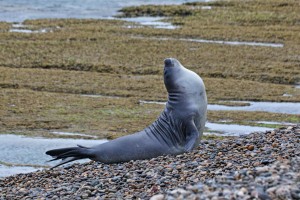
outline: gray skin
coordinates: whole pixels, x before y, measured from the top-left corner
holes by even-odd
[[[157,120],[148,127],[141,131],[136,133],[118,138],[102,144],[91,147],[85,147],[81,146],[68,148],[50,150],[45,153],[52,156],[57,160],[62,159],[61,163],[54,167],[79,159],[88,158],[105,163],[117,163],[135,160],[149,159],[163,155],[175,155],[190,151],[194,148],[198,146],[204,130],[206,120],[207,102],[205,87],[201,78],[195,73],[182,66],[179,61],[173,58],[169,58],[164,61],[164,80],[165,86],[168,92],[168,100],[165,108]]]

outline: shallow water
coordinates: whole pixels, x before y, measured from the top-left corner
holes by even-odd
[[[1,165],[0,166],[0,178],[3,177],[9,176],[22,173],[22,174],[27,173],[33,172],[38,170],[42,170],[42,168],[29,167],[17,166],[12,167]]]
[[[263,124],[279,125],[283,125],[290,126],[297,125],[294,123],[284,122],[280,122],[266,121],[256,121],[256,123]]]
[[[139,100],[139,103],[142,104],[153,104],[166,105],[166,102],[152,101]]]
[[[204,10],[211,10],[212,8],[212,6],[202,6],[201,9]]]
[[[236,110],[237,111],[261,111],[274,113],[293,114],[300,114],[300,103],[284,102],[263,102],[243,101],[231,101],[233,102],[248,103],[251,105],[247,106],[230,106],[214,104],[208,104],[207,109],[209,110],[232,111]],[[156,104],[165,105],[166,103],[167,102],[149,101],[140,100],[139,103],[142,104]]]
[[[175,29],[179,27],[175,26],[168,22],[163,22],[159,20],[162,20],[166,18],[160,17],[135,17],[133,18],[120,18],[123,20],[131,22],[135,22],[143,26],[150,26],[154,28],[165,29]],[[136,26],[129,26],[126,28],[139,28]]]
[[[254,132],[264,132],[269,130],[273,130],[272,128],[262,127],[250,126],[234,124],[223,124],[213,123],[207,122],[205,125],[206,128],[211,131],[216,131],[217,133],[217,134],[213,133],[204,133],[207,134],[213,134],[218,135],[219,132],[221,136],[236,136],[245,135]]]
[[[243,111],[261,111],[274,113],[293,114],[300,114],[300,103],[284,102],[262,102],[244,101],[233,101],[236,102],[248,103],[251,105],[247,106],[235,106],[215,105],[208,105],[208,110],[224,110],[228,111],[232,110]]]
[[[34,33],[44,33],[51,32],[51,30],[45,29],[36,30],[24,29],[13,28],[9,30],[9,32],[24,33],[31,33],[29,34]]]
[[[183,38],[178,40],[185,41],[193,42],[204,43],[212,43],[217,44],[234,45],[239,45],[256,46],[273,47],[284,47],[284,45],[279,43],[270,43],[256,42],[252,42],[234,41],[228,41],[214,40],[196,39],[187,39]]]
[[[285,93],[281,96],[288,97],[293,97],[293,95],[286,93]]]
[[[201,39],[185,38],[175,38],[157,37],[147,37],[135,36],[132,38],[141,39],[147,39],[164,41],[165,40],[174,40],[191,42],[204,43],[208,43],[226,45],[232,45],[236,46],[239,45],[254,46],[271,47],[276,48],[280,48],[284,47],[284,44],[278,43],[273,43],[255,42],[237,41],[230,41],[212,40]]]
[[[107,98],[118,99],[121,97],[117,96],[110,96],[106,95],[94,94],[83,94],[80,96],[84,97],[99,98]]]
[[[93,138],[97,138],[97,136],[89,135],[79,133],[65,132],[59,131],[55,131],[50,133],[53,133],[51,134],[57,135],[72,136],[79,136]]]
[[[52,32],[54,31],[50,28],[45,28],[37,30],[32,30],[29,28],[31,27],[20,23],[15,23],[17,24],[12,24],[12,28],[8,31],[10,32],[25,33],[43,33]],[[58,26],[57,28],[59,28]]]
[[[148,4],[181,4],[185,2],[191,2],[194,0],[133,0],[129,1],[119,0],[56,0],[47,1],[49,0],[4,0],[0,1],[0,21],[15,22],[21,22],[27,19],[52,18],[92,18],[96,19],[105,18],[110,18],[115,15],[118,14],[118,10],[124,7],[137,5]]]
[[[85,146],[91,146],[107,142],[107,140],[95,140],[73,139],[60,139],[34,138],[16,135],[12,135],[8,134],[9,135],[0,135],[0,161],[8,163],[12,163],[22,165],[26,164],[27,165],[53,165],[58,162],[47,163],[47,161],[51,159],[51,157],[45,154],[46,151],[57,148],[70,147],[76,146],[78,144]],[[6,171],[10,169],[3,167],[0,171],[0,176],[3,176],[2,171]],[[13,171],[19,172],[22,168],[18,167],[17,168],[9,168]],[[35,168],[24,168],[26,170],[30,170]]]

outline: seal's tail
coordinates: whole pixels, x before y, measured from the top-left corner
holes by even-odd
[[[81,159],[87,158],[91,158],[91,153],[90,155],[89,150],[90,148],[79,145],[77,146],[79,147],[75,147],[56,149],[50,150],[45,153],[53,157],[53,159],[48,161],[49,162],[56,160],[62,159],[61,162],[50,168],[52,169],[59,166],[69,162]]]

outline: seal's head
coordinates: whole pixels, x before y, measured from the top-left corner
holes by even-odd
[[[182,66],[180,62],[177,59],[173,58],[168,58],[163,62],[165,63],[164,70],[164,80],[165,86],[169,94],[172,93],[195,93],[199,92],[199,89],[201,89],[203,84],[202,79],[195,73],[189,70]]]
[[[200,76],[194,72],[185,68],[185,67],[181,65],[179,61],[173,58],[168,58],[163,62],[165,62],[164,71],[164,80],[165,86],[168,92],[168,100],[166,106],[166,110],[170,115],[172,119],[176,119],[178,124],[189,124],[189,125],[181,127],[183,130],[187,127],[195,126],[199,132],[195,135],[190,137],[198,138],[196,142],[193,146],[187,144],[187,150],[198,145],[200,140],[199,134],[202,135],[205,125],[206,120],[207,100],[205,86]],[[187,141],[191,141],[189,138]]]

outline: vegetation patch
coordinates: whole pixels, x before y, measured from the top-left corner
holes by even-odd
[[[23,23],[33,31],[48,27],[52,32],[30,34],[9,32],[13,24],[0,22],[0,132],[37,135],[53,137],[49,132],[55,130],[90,134],[103,138],[114,138],[141,130],[153,122],[164,107],[160,105],[139,104],[139,100],[166,101],[167,95],[163,82],[163,60],[168,57],[175,57],[186,67],[198,73],[204,79],[209,103],[214,104],[230,100],[300,102],[300,90],[294,87],[300,80],[300,35],[299,18],[300,8],[298,0],[255,0],[249,1],[232,0],[226,1],[198,2],[167,6],[141,6],[122,9],[123,16],[167,16],[165,20],[181,27],[173,30],[159,29],[145,26],[134,28],[133,23],[120,20],[66,19],[49,19],[27,20]],[[272,121],[300,123],[299,115],[289,115],[258,112],[226,111],[208,111],[208,121],[215,122],[229,120],[233,123],[254,125],[254,121]],[[278,43],[283,44],[282,48],[242,45],[232,45],[201,43],[182,40],[181,39],[200,39],[226,41],[236,41]],[[105,95],[98,98],[84,96],[82,94]],[[202,9],[203,6],[211,6],[213,9]],[[235,103],[229,106],[241,106]],[[162,40],[169,37],[173,40]]]
[[[57,93],[51,92],[34,91],[26,89],[1,89],[1,124],[0,132],[5,134],[10,133],[35,136],[54,137],[65,138],[69,136],[57,136],[50,133],[54,131],[77,132],[96,136],[99,138],[106,138],[111,139],[132,133],[142,130],[156,120],[156,119],[162,111],[164,107],[163,105],[147,104],[139,104],[137,98],[119,98],[99,97],[101,98],[88,97],[76,94]],[[209,121],[218,123],[219,121],[230,120],[230,123],[237,124],[254,125],[248,121],[282,121],[294,123],[299,123],[300,117],[296,115],[278,114],[262,112],[223,111],[208,111],[208,117]],[[74,138],[83,138],[80,136],[71,136]]]
[[[6,32],[10,29],[11,25],[12,24],[5,22],[1,22],[0,20],[0,32]]]
[[[117,17],[131,17],[150,16],[168,17],[173,16],[188,16],[193,14],[193,10],[187,5],[182,5],[178,6],[174,5],[161,5],[163,6],[155,5],[144,5],[140,6],[134,6],[123,8],[118,11],[122,13]]]

